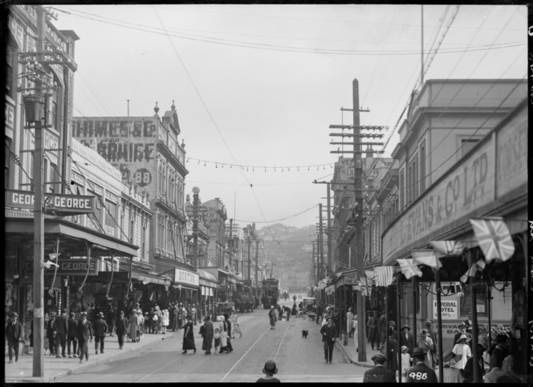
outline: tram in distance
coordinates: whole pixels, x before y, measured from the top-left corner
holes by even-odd
[[[268,309],[273,305],[275,305],[278,303],[279,295],[279,283],[278,279],[270,278],[262,280],[262,296],[261,301],[263,308]]]

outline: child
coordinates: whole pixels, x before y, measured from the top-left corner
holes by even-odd
[[[401,374],[402,382],[406,382],[407,380],[407,371],[410,367],[410,355],[408,352],[408,347],[404,345],[404,346],[401,347]]]
[[[270,360],[265,363],[263,370],[264,375],[265,373],[265,377],[260,378],[256,381],[257,383],[268,382],[280,383],[280,380],[274,377],[273,375],[274,375],[278,372],[277,367],[275,362],[271,360]]]
[[[218,353],[220,348],[219,348],[221,343],[220,342],[220,334],[221,330],[219,321],[218,320],[213,322],[214,330],[214,352],[217,353]]]

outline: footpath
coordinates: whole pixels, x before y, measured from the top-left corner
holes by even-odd
[[[5,370],[4,383],[29,383],[34,382],[38,383],[42,382],[47,383],[54,382],[56,378],[68,375],[74,372],[103,362],[107,362],[112,359],[128,352],[138,350],[145,346],[168,339],[182,332],[178,331],[174,332],[170,331],[165,334],[143,334],[141,338],[140,342],[132,343],[126,336],[124,345],[122,350],[119,349],[117,336],[106,336],[105,341],[104,352],[95,356],[94,339],[89,344],[89,360],[84,360],[81,364],[78,357],[72,358],[58,358],[48,355],[44,356],[44,377],[32,377],[33,363],[33,354],[19,354],[18,362],[8,363],[8,355],[5,356]],[[22,344],[20,349],[22,352]]]

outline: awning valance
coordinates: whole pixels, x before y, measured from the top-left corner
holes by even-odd
[[[165,286],[169,286],[171,282],[171,281],[163,277],[157,276],[153,274],[145,273],[140,273],[132,272],[132,278],[143,282],[143,284],[151,283],[153,284],[157,284]]]
[[[197,272],[200,277],[200,281],[204,280],[205,281],[210,281],[215,283],[215,285],[218,281],[215,275],[214,275],[207,271],[200,269],[198,269]]]

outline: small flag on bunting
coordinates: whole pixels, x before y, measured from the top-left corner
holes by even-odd
[[[393,267],[391,266],[379,266],[374,268],[375,276],[375,281],[376,285],[382,287],[386,287],[392,284],[393,280]]]
[[[398,264],[399,263],[402,274],[408,279],[409,279],[414,276],[419,276],[419,277],[423,276],[421,271],[418,267],[413,261],[413,259],[397,259]]]
[[[477,273],[481,271],[485,268],[486,264],[481,258],[480,260],[476,261],[467,271],[464,275],[460,277],[460,282],[465,283],[468,281],[468,277],[475,277]]]
[[[425,265],[434,268],[441,268],[442,264],[435,254],[433,250],[429,249],[421,249],[417,250],[413,250],[411,254],[413,259],[413,263]]]
[[[464,245],[461,241],[447,240],[442,241],[432,241],[430,242],[437,256],[437,257],[451,255],[460,255],[464,249]]]
[[[484,254],[486,262],[490,262],[495,259],[505,261],[509,259],[514,253],[514,244],[508,229],[503,219],[469,219],[480,247]]]

